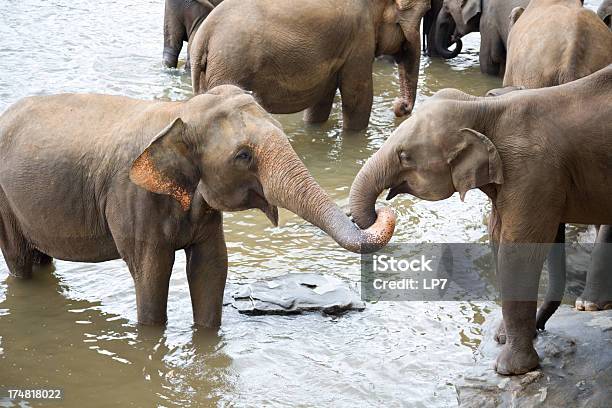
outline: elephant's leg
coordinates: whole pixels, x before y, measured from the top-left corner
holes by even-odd
[[[308,123],[321,123],[327,121],[331,112],[337,88],[337,81],[335,78],[328,86],[324,96],[314,105],[308,108],[304,113],[303,120]]]
[[[566,282],[566,263],[565,240],[565,224],[561,223],[558,228],[555,239],[555,244],[551,249],[547,257],[548,271],[549,278],[547,292],[544,300],[537,313],[536,322],[537,329],[544,330],[546,322],[554,313],[560,305],[564,295]]]
[[[608,225],[602,225],[599,230],[592,255],[591,264],[587,276],[585,288],[580,298],[576,299],[576,310],[593,311],[608,309],[612,309],[612,226]]]
[[[190,58],[189,48],[187,48],[187,52],[186,59],[184,67],[184,69],[186,72],[190,72],[191,71],[191,67]]]
[[[137,305],[138,323],[146,325],[164,325],[167,321],[167,302],[170,278],[174,261],[174,250],[149,242],[140,245],[132,256],[124,258],[134,279]]]
[[[479,57],[481,72],[490,75],[503,75],[500,64],[503,60],[505,67],[505,48],[501,39],[496,29],[489,26],[481,28],[481,41]]]
[[[496,268],[496,274],[500,273],[497,269],[498,265],[498,255],[501,236],[501,230],[502,226],[500,216],[493,205],[488,221],[488,229],[491,247],[492,247],[494,264]],[[505,330],[503,318],[496,330],[494,337],[495,341],[501,344],[505,344],[506,338]]]
[[[357,59],[347,62],[340,72],[339,84],[342,102],[343,120],[343,128],[346,130],[361,130],[367,128],[371,111],[373,100],[372,61]]]
[[[221,323],[223,297],[227,274],[227,254],[221,219],[215,223],[206,242],[190,246],[186,249],[187,263],[187,272],[195,324],[208,328],[218,328]]]
[[[543,224],[540,220],[532,225],[529,232],[521,231],[524,227],[524,223],[502,226],[502,236],[498,255],[499,261],[498,267],[502,301],[502,310],[506,341],[504,346],[497,359],[495,369],[499,374],[508,375],[516,375],[525,373],[537,367],[539,360],[537,353],[533,345],[533,340],[536,329],[536,316],[538,285],[543,263],[549,249],[549,245],[537,243],[542,242],[552,242],[555,236],[558,223]]]
[[[17,223],[9,209],[8,205],[4,199],[4,194],[0,193],[3,195],[0,205],[2,212],[0,215],[0,246],[10,274],[16,277],[26,279],[31,278],[33,264],[36,256],[36,252],[29,244],[19,229]]]

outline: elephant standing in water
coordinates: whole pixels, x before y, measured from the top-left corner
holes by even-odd
[[[384,144],[366,163],[356,177],[350,192],[350,207],[356,224],[364,229],[376,222],[375,201],[384,189],[389,188],[388,200],[405,192],[426,200],[443,200],[458,191],[462,199],[468,190],[478,188],[490,198],[497,217],[490,223],[491,241],[500,243],[497,250],[497,266],[501,287],[503,319],[506,331],[506,343],[497,360],[496,371],[502,374],[522,374],[538,366],[538,356],[533,346],[536,324],[537,290],[543,263],[560,223],[610,224],[612,220],[612,138],[612,65],[587,77],[556,87],[511,92],[498,97],[475,97],[456,90],[442,90],[426,101],[413,116],[402,124]]]
[[[201,24],[215,6],[223,0],[165,0],[164,25],[164,39],[163,64],[167,67],[172,68],[176,68],[178,63],[178,58],[184,42],[189,42]],[[190,59],[188,52],[185,67],[186,72],[190,70]]]
[[[610,30],[612,30],[612,0],[604,0],[600,6],[599,7],[597,11],[598,16],[603,20]]]
[[[513,10],[510,17],[511,29],[508,41],[507,69],[504,78],[504,86],[531,88],[538,88],[563,84],[586,76],[612,63],[612,34],[593,11],[583,8],[580,0],[532,0],[526,8],[518,7]],[[609,245],[603,245],[595,251],[583,296],[576,302],[577,310],[598,310],[606,307],[612,299],[612,284],[606,276],[606,266],[602,259],[610,258],[603,249]],[[549,257],[549,291],[537,317],[537,328],[544,329],[546,322],[560,305],[565,289],[565,253],[563,245],[554,247]],[[612,239],[611,227],[606,225],[599,230],[597,242],[604,244]],[[558,230],[556,242],[565,243],[565,225],[561,224]],[[504,342],[503,328],[500,328],[499,340]]]
[[[445,58],[454,58],[461,50],[461,38],[471,32],[480,32],[481,36],[479,59],[481,71],[486,74],[503,76],[505,67],[507,40],[510,28],[509,16],[513,8],[527,5],[530,0],[444,0],[443,4],[434,24],[434,33],[431,39],[436,54]],[[455,42],[456,48],[452,51],[447,48]]]
[[[30,278],[34,261],[42,255],[69,261],[98,262],[121,258],[126,262],[135,282],[138,321],[143,324],[161,324],[165,323],[169,282],[176,250],[184,249],[187,257],[187,272],[195,324],[207,327],[220,326],[223,294],[227,272],[227,256],[222,224],[222,212],[258,208],[276,225],[278,220],[277,206],[287,208],[326,232],[343,247],[356,252],[377,250],[390,239],[394,228],[394,214],[383,208],[376,226],[365,231],[358,229],[317,184],[291,147],[278,122],[260,107],[252,96],[235,86],[225,85],[183,102],[142,101],[118,96],[68,94],[25,98],[8,109],[0,118],[0,245],[11,275]]]
[[[254,92],[266,110],[273,113],[292,113],[305,110],[304,119],[311,124],[328,120],[337,88],[341,91],[344,129],[363,130],[368,125],[373,99],[372,65],[375,56],[391,54],[399,65],[400,97],[395,101],[394,110],[397,117],[411,113],[415,102],[421,51],[419,30],[422,17],[430,7],[430,0],[286,0],[224,0],[200,27],[190,44],[193,89],[196,94],[220,84],[234,83]]]

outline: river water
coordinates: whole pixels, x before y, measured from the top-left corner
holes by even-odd
[[[179,252],[175,263],[168,304],[167,328],[137,328],[133,281],[123,260],[92,264],[55,261],[55,272],[38,274],[29,282],[9,278],[5,263],[0,261],[0,387],[63,388],[66,398],[53,406],[72,407],[123,406],[404,406],[449,407],[457,404],[453,382],[478,356],[482,324],[498,305],[490,302],[370,302],[364,311],[336,317],[316,315],[248,317],[225,306],[222,327],[217,334],[194,330],[183,253]],[[0,0],[0,112],[23,96],[64,92],[100,92],[149,99],[177,100],[191,97],[190,77],[181,71],[161,67],[163,0],[152,1]],[[341,249],[329,237],[291,213],[281,210],[281,225],[275,229],[261,213],[254,211],[224,214],[229,257],[229,280],[238,283],[295,272],[311,272],[337,276],[359,286],[359,256]],[[376,61],[374,68],[375,101],[369,128],[364,132],[343,134],[340,121],[341,107],[337,98],[330,121],[320,126],[304,126],[300,114],[278,116],[293,146],[316,179],[342,207],[347,205],[350,184],[360,168],[399,124],[392,114],[392,103],[399,90],[396,69],[385,61]],[[425,202],[404,194],[389,203],[399,216],[394,242],[486,242],[487,199],[482,193],[472,191],[463,204],[456,195],[442,202]],[[464,52],[452,61],[422,59],[417,102],[422,102],[439,89],[453,87],[479,96],[501,84],[500,80],[480,73],[478,65],[478,34],[471,34],[464,40]],[[10,401],[0,399],[0,406],[11,406]],[[594,10],[600,1],[586,2]]]

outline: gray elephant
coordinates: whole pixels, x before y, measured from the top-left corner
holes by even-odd
[[[522,86],[528,88],[535,88],[558,85],[586,76],[612,63],[612,34],[593,11],[584,8],[580,0],[532,0],[526,8],[518,7],[512,10],[509,18],[511,29],[508,39],[507,67],[503,82],[504,86]]]
[[[522,374],[538,366],[538,356],[532,343],[535,332],[538,283],[544,260],[562,222],[609,224],[612,220],[612,142],[609,137],[612,132],[612,69],[611,65],[587,77],[560,86],[511,92],[498,97],[473,97],[457,90],[443,90],[434,95],[409,119],[403,123],[375,154],[369,159],[357,175],[350,192],[350,207],[356,224],[364,229],[376,222],[375,201],[384,189],[389,188],[388,200],[401,193],[408,193],[426,200],[443,200],[458,191],[462,199],[468,190],[478,188],[491,199],[496,216],[489,224],[492,242],[499,243],[496,254],[501,289],[503,318],[506,331],[506,343],[497,360],[496,371],[502,374]]]
[[[507,67],[503,82],[505,86],[511,87],[538,88],[563,84],[588,75],[612,63],[612,34],[593,12],[583,7],[580,0],[532,0],[526,8],[518,7],[512,10],[510,17],[511,30],[508,40]],[[544,329],[546,322],[559,306],[565,290],[565,253],[563,245],[556,245],[549,256],[549,291],[537,315],[537,328]],[[603,264],[598,258],[607,258],[600,249],[595,253],[583,297],[576,302],[577,310],[592,310],[607,307],[612,286],[601,284],[606,281],[604,268],[598,266]],[[609,226],[604,226],[598,235],[598,242],[602,244],[610,237]],[[561,224],[557,232],[556,242],[560,244],[565,242],[565,225]],[[503,327],[500,327],[498,335],[500,341],[504,342]]]
[[[385,208],[376,227],[360,231],[316,183],[291,147],[279,124],[255,102],[254,98],[239,88],[227,84],[183,102],[145,101],[116,96],[73,94],[25,98],[8,109],[0,118],[0,245],[11,275],[30,278],[34,261],[41,255],[69,261],[98,262],[121,258],[126,262],[135,282],[138,319],[141,324],[161,324],[165,323],[169,281],[176,250],[184,249],[187,257],[187,272],[195,323],[207,327],[219,327],[223,294],[227,271],[227,257],[222,224],[222,212],[258,208],[276,225],[278,220],[277,205],[289,209],[326,232],[342,246],[352,251],[363,252],[376,250],[390,239],[394,226],[394,214]]]
[[[461,52],[462,48],[462,41],[458,38],[455,39],[456,48],[452,51],[447,50],[452,44],[451,40],[452,36],[447,33],[454,33],[454,22],[448,13],[445,13],[449,24],[453,26],[445,29],[446,34],[441,37],[438,37],[437,32],[439,25],[436,21],[443,7],[443,0],[431,0],[431,8],[425,15],[423,19],[423,52],[430,57],[443,57],[447,59],[453,58]],[[437,46],[435,44],[436,39],[443,39],[447,42],[442,43]],[[442,49],[442,54],[438,51]]]
[[[461,50],[461,38],[471,32],[480,32],[481,36],[480,51],[480,68],[483,73],[504,76],[506,53],[506,45],[510,27],[509,16],[513,8],[527,5],[530,0],[444,0],[443,5],[436,19],[434,31],[435,34],[431,40],[437,54],[445,58],[454,58]],[[447,48],[455,42],[455,49],[451,51]]]
[[[183,42],[189,42],[201,24],[215,6],[223,0],[165,0],[164,25],[164,37],[163,64],[167,67],[172,68],[176,68],[178,63],[178,57],[183,46]],[[190,69],[189,53],[188,52],[184,70],[189,71]]]
[[[376,1],[346,0],[321,1],[317,0],[286,1],[266,0],[226,0],[220,4],[200,27],[190,45],[193,90],[197,94],[222,83],[234,83],[254,92],[266,110],[273,113],[292,113],[305,110],[304,119],[311,124],[328,120],[337,88],[342,96],[343,124],[344,129],[359,130],[367,127],[373,100],[372,64],[375,57],[381,55],[392,55],[399,65],[400,98],[395,101],[394,111],[397,116],[404,116],[412,111],[416,96],[420,54],[420,21],[430,6],[430,0],[380,0]]]
[[[603,20],[610,30],[612,30],[612,0],[604,0],[600,6],[599,7],[597,11],[598,16]]]

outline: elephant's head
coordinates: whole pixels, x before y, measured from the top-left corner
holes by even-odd
[[[398,64],[400,87],[400,97],[394,101],[394,111],[396,116],[401,117],[411,113],[415,102],[416,96],[421,49],[419,32],[421,20],[430,7],[430,0],[387,0],[383,2],[371,2],[373,4],[381,7],[378,13],[380,17],[377,25],[376,42],[376,55],[393,55],[395,60]]]
[[[455,192],[459,192],[462,199],[468,190],[484,186],[492,183],[503,184],[502,162],[495,146],[486,136],[468,126],[456,101],[433,99],[428,101],[409,119],[400,125],[394,133],[384,144],[366,163],[357,175],[350,192],[350,205],[353,217],[358,226],[364,228],[372,224],[376,219],[374,205],[377,198],[384,189],[389,188],[388,200],[401,193],[408,193],[425,200],[435,201],[450,197]]]
[[[454,58],[461,51],[462,45],[460,38],[471,32],[479,31],[479,24],[481,11],[481,0],[444,0],[442,7],[437,17],[435,24],[435,29],[436,35],[433,41],[436,52],[445,58]],[[451,51],[448,48],[454,43],[456,48]]]
[[[210,92],[196,96],[184,104],[177,118],[158,134],[133,163],[130,172],[131,181],[150,192],[172,196],[186,211],[190,209],[194,194],[200,194],[212,208],[222,211],[236,211],[254,208],[261,209],[275,226],[278,221],[277,205],[290,210],[323,230],[344,248],[356,252],[374,251],[385,245],[391,238],[395,224],[395,216],[389,208],[381,209],[375,225],[364,231],[356,227],[315,181],[292,148],[279,123],[256,103],[253,97],[235,86],[225,85],[213,88]]]
[[[182,48],[184,40],[186,43],[196,31],[199,26],[202,22],[220,1],[216,0],[214,3],[207,0],[165,0],[164,28],[164,39],[163,62],[166,67],[176,68],[178,61],[178,57]]]
[[[612,30],[612,0],[604,0],[602,4],[599,7],[597,11],[598,16],[603,20],[610,30]]]
[[[432,30],[436,34],[432,36],[431,40],[435,53],[446,59],[454,58],[459,54],[462,48],[462,43],[460,36],[456,35],[456,24],[447,6],[444,5],[436,17]],[[455,47],[452,51],[448,49],[454,43]]]

